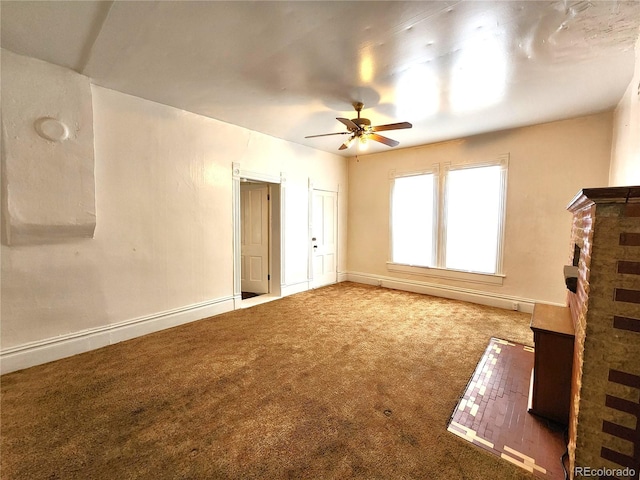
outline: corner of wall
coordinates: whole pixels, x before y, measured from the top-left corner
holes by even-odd
[[[609,177],[609,186],[640,185],[640,30],[635,46],[635,57],[634,74],[624,94],[614,111]]]

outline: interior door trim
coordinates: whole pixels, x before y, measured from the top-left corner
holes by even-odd
[[[272,279],[280,279],[276,282],[272,282],[272,290],[270,294],[281,297],[282,288],[286,285],[285,274],[285,223],[286,175],[281,171],[279,177],[268,173],[251,171],[242,169],[240,163],[232,162],[232,208],[233,238],[233,291],[234,309],[241,308],[242,297],[241,292],[241,215],[240,184],[242,179],[250,180],[279,185],[279,208],[277,212],[279,219],[278,245],[274,245],[273,251],[277,257],[272,265]],[[276,268],[280,270],[275,272]]]

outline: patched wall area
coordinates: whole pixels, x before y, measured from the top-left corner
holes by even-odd
[[[94,142],[92,96],[89,78],[64,68],[2,50],[2,165],[3,199],[2,206],[3,222],[2,241],[7,245],[22,245],[56,243],[68,239],[93,237],[96,223],[94,164]]]

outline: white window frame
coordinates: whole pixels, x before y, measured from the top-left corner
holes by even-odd
[[[497,285],[502,285],[505,277],[503,268],[504,242],[509,154],[504,154],[491,161],[459,164],[443,163],[441,169],[439,164],[435,164],[429,169],[406,172],[390,171],[390,185],[389,236],[390,240],[389,257],[387,264],[387,269],[394,272],[405,273],[422,276],[458,280],[467,282]],[[496,273],[483,273],[445,268],[446,248],[446,182],[448,171],[485,167],[489,166],[501,166],[501,188],[502,192],[499,216],[498,235],[498,243],[496,255]],[[431,267],[402,264],[393,262],[393,256],[392,207],[394,182],[396,178],[424,174],[435,174],[437,185],[434,191],[434,207],[435,229],[433,242],[435,265]]]

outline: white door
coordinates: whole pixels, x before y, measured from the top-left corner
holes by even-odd
[[[269,269],[269,212],[268,203],[269,189],[267,184],[242,184],[241,185],[241,291],[260,294],[269,292],[269,285],[268,281]]]
[[[313,288],[337,282],[337,192],[313,190],[312,207],[312,250],[313,260],[312,264]]]

